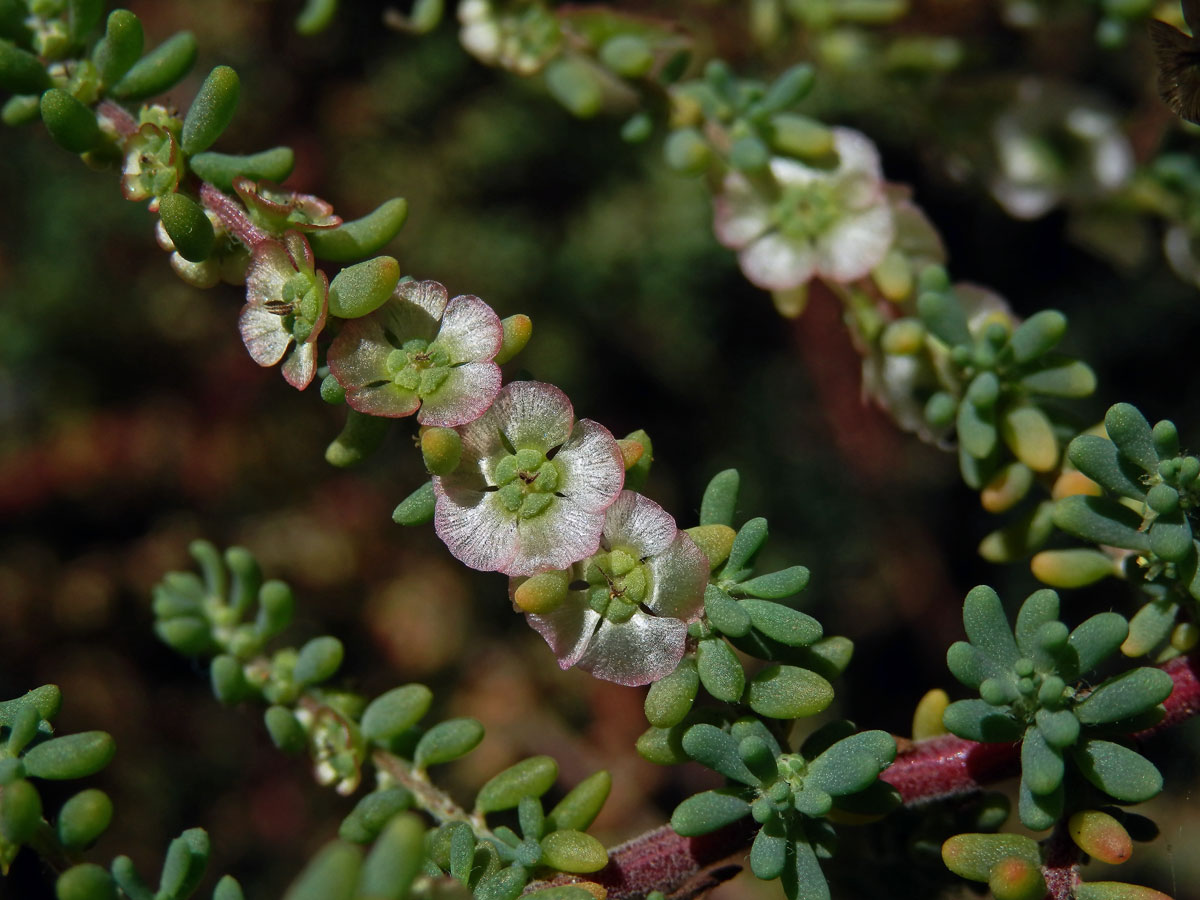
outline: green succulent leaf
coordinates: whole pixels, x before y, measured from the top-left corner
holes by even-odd
[[[166,91],[184,77],[194,64],[197,48],[195,37],[188,31],[177,33],[137,61],[120,80],[109,89],[109,95],[118,100],[133,101],[144,99]]]
[[[1050,746],[1060,749],[1074,744],[1080,734],[1080,722],[1071,710],[1055,710],[1039,709],[1035,716],[1037,728]]]
[[[547,814],[545,823],[547,831],[567,830],[584,831],[589,827],[601,810],[611,790],[612,776],[606,771],[598,771],[582,781],[574,788]]]
[[[811,784],[834,797],[856,793],[869,787],[883,770],[894,760],[896,752],[895,740],[884,731],[875,730],[856,734],[839,741],[831,746],[810,763],[805,781],[806,786]]]
[[[341,665],[344,655],[343,644],[335,637],[326,635],[309,640],[300,650],[293,672],[293,678],[299,685],[308,685],[320,683],[333,676]]]
[[[1018,740],[1022,733],[1022,725],[1004,709],[997,708],[981,700],[961,700],[949,705],[943,716],[943,723],[949,731],[961,737],[979,742],[1001,742],[1006,743]]]
[[[58,900],[118,900],[117,887],[110,874],[100,866],[93,863],[84,863],[72,867],[59,876],[55,885],[55,894]]]
[[[291,147],[279,146],[258,153],[242,155],[233,155],[209,151],[196,154],[189,159],[189,166],[198,177],[227,193],[232,192],[234,180],[240,176],[256,181],[264,180],[278,182],[285,180],[294,168],[295,154]],[[321,232],[310,234],[310,245],[312,236]]]
[[[328,844],[312,859],[285,893],[284,900],[351,900],[355,897],[359,874],[362,864],[362,851],[357,846],[339,841],[333,841]]]
[[[412,793],[407,789],[399,786],[374,791],[364,796],[342,822],[339,828],[339,838],[359,844],[366,844],[374,841],[392,818],[412,807],[414,800]]]
[[[741,698],[745,685],[745,675],[741,664],[731,648],[720,638],[712,637],[699,641],[697,651],[697,668],[700,680],[708,692],[716,699],[731,703],[736,702]]]
[[[1145,655],[1168,640],[1176,621],[1179,605],[1165,598],[1146,603],[1127,624],[1128,637],[1120,645],[1121,651],[1128,656],[1135,657]]]
[[[1046,795],[1056,790],[1061,784],[1065,772],[1065,768],[1061,750],[1049,743],[1039,728],[1030,726],[1025,732],[1021,748],[1022,786],[1037,795]]]
[[[1119,649],[1129,631],[1129,623],[1119,613],[1105,612],[1094,615],[1075,628],[1068,637],[1068,646],[1073,652],[1073,666],[1063,668],[1062,675],[1068,680],[1075,680],[1091,671]],[[1072,659],[1070,654],[1067,659]]]
[[[171,842],[168,848],[161,875],[158,896],[168,900],[190,896],[204,875],[211,847],[207,833],[202,828],[193,828],[185,831]]]
[[[999,663],[1010,668],[1020,655],[999,596],[993,589],[984,584],[972,589],[965,598],[963,609],[963,622],[970,643]]]
[[[1192,531],[1188,520],[1182,510],[1177,510],[1169,515],[1160,515],[1151,526],[1149,532],[1151,551],[1161,559],[1180,564],[1195,554]]]
[[[781,879],[785,894],[789,900],[830,900],[829,888],[817,858],[817,852],[807,839],[800,837],[789,841],[789,858],[782,874]]]
[[[421,525],[432,521],[434,513],[435,501],[435,495],[432,481],[426,481],[396,507],[393,513],[393,520],[398,524],[409,526]]]
[[[552,787],[558,775],[558,766],[554,759],[544,755],[529,758],[521,761],[491,778],[479,791],[476,801],[476,807],[479,811],[487,813],[516,807],[524,797],[539,797]]]
[[[1068,448],[1068,458],[1082,473],[1113,493],[1140,500],[1145,498],[1146,493],[1141,481],[1144,474],[1124,458],[1111,440],[1095,435],[1084,434],[1073,439]]]
[[[823,629],[819,621],[808,615],[778,603],[756,599],[746,599],[741,601],[741,606],[749,616],[750,621],[758,631],[770,638],[791,647],[798,647],[811,645],[822,638]]]
[[[1022,376],[1018,381],[1021,386],[1032,393],[1065,398],[1079,398],[1089,396],[1095,391],[1097,381],[1094,371],[1082,361],[1061,359],[1052,362]]]
[[[998,432],[994,416],[994,408],[982,408],[968,399],[959,404],[956,420],[956,428],[962,450],[971,457],[982,460],[990,456],[997,445]],[[976,382],[985,375],[995,379],[991,372],[977,377]]]
[[[520,895],[528,880],[528,874],[524,867],[518,864],[500,870],[490,875],[483,877],[475,887],[474,896],[477,900],[516,900]]]
[[[37,56],[17,46],[8,40],[0,38],[0,89],[14,94],[38,94],[51,87],[51,81],[44,66]]]
[[[5,785],[0,796],[0,838],[12,844],[19,845],[30,840],[41,822],[42,804],[39,792],[29,781],[20,778]]]
[[[1094,739],[1085,741],[1072,751],[1073,758],[1085,778],[1097,787],[1116,799],[1125,802],[1142,802],[1155,796],[1162,790],[1162,777],[1154,765],[1135,751],[1110,741]]]
[[[652,684],[646,696],[644,707],[647,719],[651,725],[660,728],[668,728],[683,720],[692,707],[700,683],[695,661],[689,657],[685,657],[673,673]]]
[[[764,824],[755,836],[750,853],[750,867],[755,876],[763,880],[772,880],[781,876],[787,861],[789,842],[779,820],[773,819]]]
[[[544,863],[560,871],[576,873],[588,873],[598,871],[608,864],[608,855],[603,845],[595,838],[580,831],[567,829],[554,831],[546,835],[541,842]]]
[[[400,279],[399,263],[391,256],[379,256],[344,268],[332,281],[329,288],[329,312],[333,315],[349,319],[362,317],[374,311],[390,298]]]
[[[307,748],[308,734],[293,712],[285,706],[272,705],[264,712],[264,722],[273,743],[282,751],[289,754],[296,754]]]
[[[749,565],[765,543],[768,536],[768,525],[766,519],[760,517],[748,520],[736,534],[733,545],[723,571],[727,577],[738,578]]]
[[[1042,645],[1037,639],[1038,630],[1044,625],[1057,620],[1059,609],[1059,598],[1055,590],[1043,589],[1032,593],[1022,605],[1017,615],[1014,632],[1018,648],[1022,654],[1039,662],[1043,661],[1046,655]]]
[[[954,677],[969,688],[978,689],[985,679],[1005,676],[1009,670],[968,642],[958,641],[951,645],[947,652],[947,665]]]
[[[379,837],[361,867],[357,890],[359,896],[373,900],[405,900],[409,895],[412,884],[421,871],[424,854],[425,826],[417,816],[406,813],[395,817]]]
[[[128,10],[118,9],[109,14],[104,37],[93,48],[92,58],[104,84],[111,85],[119,81],[137,61],[143,51],[144,35],[141,23],[137,16]]]
[[[394,239],[407,220],[408,204],[404,198],[397,197],[383,203],[371,213],[359,219],[344,223],[334,228],[315,231],[308,235],[314,254],[319,258],[336,262],[351,262],[365,258],[380,250]]]
[[[987,882],[994,866],[1003,859],[1015,857],[1037,865],[1042,863],[1038,843],[1027,836],[1012,834],[958,834],[947,840],[942,847],[942,857],[946,867],[959,876],[972,881]]]
[[[697,836],[709,833],[745,817],[750,813],[750,804],[739,796],[726,790],[716,790],[701,793],[688,798],[677,807],[672,815],[670,824],[673,830],[680,835],[686,837]]]
[[[682,747],[690,758],[715,771],[733,780],[752,786],[757,785],[759,780],[746,765],[738,752],[739,742],[727,732],[708,724],[697,724],[688,729],[682,738]]]
[[[1142,523],[1141,517],[1125,507],[1107,498],[1081,495],[1074,495],[1058,500],[1054,507],[1054,523],[1063,531],[1091,542],[1130,549],[1145,553],[1150,551],[1150,537],[1140,530]]]
[[[325,458],[328,463],[339,468],[346,468],[357,465],[370,456],[381,446],[391,423],[389,418],[364,414],[348,408],[346,423],[341,432],[326,448]],[[404,502],[393,512],[393,519],[400,524],[420,524],[420,522],[408,522],[396,517],[402,515],[414,515],[419,511],[411,509],[403,510]]]
[[[949,347],[968,344],[972,341],[966,315],[960,303],[952,294],[928,292],[919,295],[917,307],[918,314],[930,332]]]
[[[484,735],[484,727],[476,719],[464,717],[445,721],[434,726],[421,737],[415,749],[414,761],[419,768],[424,769],[431,765],[446,763],[466,755],[480,743]]]
[[[202,262],[211,255],[215,240],[215,234],[211,223],[201,206],[185,194],[174,192],[163,196],[159,202],[159,211],[163,225],[180,256],[189,261]]]
[[[97,789],[87,789],[76,794],[65,802],[60,810],[56,824],[57,834],[64,847],[77,850],[85,848],[95,841],[110,824],[113,813],[113,804],[107,794]]]
[[[72,153],[83,153],[93,149],[101,143],[103,136],[94,113],[86,106],[68,92],[59,88],[51,88],[42,94],[40,102],[41,117],[51,135],[60,146]]]
[[[751,618],[745,609],[725,591],[711,583],[706,586],[704,599],[705,611],[711,625],[720,632],[735,637],[741,637],[749,632],[751,625]]]
[[[1170,675],[1160,669],[1145,667],[1126,672],[1108,679],[1094,689],[1092,693],[1074,708],[1074,714],[1083,725],[1096,725],[1114,722],[1140,715],[1147,712],[1166,699],[1172,692],[1174,685]]]
[[[682,746],[682,738],[688,727],[685,721],[669,728],[650,727],[637,738],[635,747],[641,757],[656,765],[677,765],[687,762],[689,758]]]
[[[1149,473],[1156,473],[1159,461],[1157,451],[1154,445],[1152,430],[1144,416],[1133,405],[1126,403],[1118,403],[1111,407],[1105,415],[1105,429],[1110,439],[1120,450],[1123,455]]]
[[[115,743],[108,733],[100,731],[89,731],[50,739],[29,749],[24,756],[25,769],[29,776],[50,780],[64,780],[81,778],[93,774],[106,766],[115,753]]]
[[[1033,794],[1023,778],[1018,789],[1018,815],[1023,825],[1032,830],[1038,831],[1050,828],[1062,817],[1064,806],[1064,790],[1061,784],[1053,791],[1043,794]]]
[[[202,84],[184,119],[181,135],[181,147],[188,156],[200,153],[208,149],[220,136],[228,126],[236,110],[240,94],[240,80],[235,70],[228,66],[217,66],[211,71]]]
[[[61,692],[57,685],[49,684],[32,689],[21,697],[6,701],[0,702],[0,725],[11,728],[18,717],[26,707],[33,707],[42,721],[53,719],[60,710],[62,701]],[[41,730],[49,730],[47,726]]]
[[[1019,365],[1026,364],[1050,351],[1058,344],[1066,330],[1067,318],[1058,310],[1042,310],[1025,320],[1013,331],[1009,343],[1015,362]]]
[[[385,744],[409,730],[427,713],[432,701],[432,692],[423,684],[414,683],[395,688],[379,696],[366,707],[361,722],[363,736],[370,741]]]
[[[782,719],[794,719],[814,715],[826,709],[833,700],[834,694],[832,685],[816,672],[794,666],[776,664],[769,666],[756,674],[750,682],[747,692],[747,703],[755,712],[768,717]]]

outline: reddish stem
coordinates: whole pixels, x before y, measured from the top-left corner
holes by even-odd
[[[731,869],[719,863],[746,851],[756,828],[748,819],[701,838],[684,838],[665,827],[647,833],[611,850],[609,867],[588,878],[606,887],[610,900],[635,900],[656,889],[677,900],[694,896],[702,887],[730,877]],[[898,738],[900,750],[894,763],[880,777],[897,788],[906,804],[914,805],[976,790],[1017,773],[1019,744],[982,744],[949,735],[918,742]],[[1162,666],[1174,682],[1174,690],[1164,703],[1166,715],[1158,725],[1133,735],[1139,740],[1151,737],[1200,712],[1200,659],[1182,656]],[[1052,841],[1045,870],[1050,898],[1067,898],[1074,883],[1077,854],[1063,831],[1062,840]]]
[[[258,244],[270,239],[270,235],[253,224],[240,204],[210,183],[205,182],[201,184],[199,194],[203,205],[217,216],[226,230],[235,237],[249,249],[253,250]]]

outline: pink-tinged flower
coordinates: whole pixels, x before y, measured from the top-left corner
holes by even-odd
[[[575,421],[571,403],[559,388],[539,382],[516,382],[505,385],[484,415],[458,428],[463,447],[462,459],[453,475],[432,478],[436,497],[434,522],[436,532],[455,557],[472,568],[518,576],[563,569],[595,552],[598,547],[606,509],[615,501],[624,481],[624,464],[619,448],[606,428],[588,419]]]
[[[708,560],[687,535],[678,530],[672,517],[653,501],[632,491],[623,491],[606,513],[599,552],[569,567],[567,597],[557,608],[546,614],[527,614],[527,620],[546,640],[564,670],[575,665],[599,678],[630,686],[647,684],[663,678],[676,668],[685,650],[688,623],[701,618],[709,572]],[[524,579],[513,579],[509,586],[514,592]]]
[[[253,222],[260,227],[278,234],[285,230],[308,231],[332,228],[342,224],[342,219],[333,213],[333,206],[319,197],[287,190],[267,181],[257,182],[240,175],[233,182],[234,189],[243,202]]]
[[[306,239],[298,232],[287,232],[281,241],[265,240],[254,247],[251,263],[246,273],[247,301],[240,314],[239,329],[244,343],[255,362],[262,366],[273,366],[287,355],[282,367],[283,376],[293,387],[302,390],[311,382],[316,370],[316,340],[326,321],[328,305],[328,280],[324,273],[314,269],[314,257]]]
[[[401,283],[390,300],[370,315],[347,321],[328,351],[328,360],[331,372],[346,391],[346,400],[353,409],[374,416],[400,417],[415,414],[421,424],[450,427],[463,425],[480,416],[492,404],[501,388],[501,369],[492,361],[502,345],[503,329],[497,314],[478,297],[466,295],[448,299],[448,291],[438,282],[426,281]]]
[[[726,176],[722,193],[715,198],[714,227],[717,238],[726,246],[738,251],[739,265],[749,281],[765,289],[781,291],[795,288],[816,277],[842,283],[862,278],[882,261],[892,242],[894,231],[893,215],[884,188],[878,151],[867,137],[851,129],[833,128],[838,164],[830,169],[815,168],[791,158],[773,157],[769,170],[779,188],[776,196],[770,196],[737,171]]]

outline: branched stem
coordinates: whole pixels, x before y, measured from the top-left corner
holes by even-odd
[[[478,838],[498,842],[488,827],[482,815],[475,813],[469,813],[444,792],[431,783],[426,773],[417,769],[407,760],[382,750],[375,750],[371,758],[376,768],[413,793],[419,807],[430,814],[441,824],[459,821],[469,824]]]

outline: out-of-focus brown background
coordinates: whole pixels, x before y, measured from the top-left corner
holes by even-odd
[[[289,580],[301,601],[291,640],[332,632],[347,644],[346,683],[371,695],[413,679],[435,686],[439,715],[475,715],[489,727],[484,745],[443,778],[465,800],[484,779],[524,755],[549,752],[560,760],[564,790],[599,767],[612,770],[617,788],[593,831],[610,845],[663,822],[680,798],[711,783],[700,769],[660,770],[635,756],[643,693],[560,671],[542,641],[510,610],[503,577],[464,570],[426,529],[401,530],[389,512],[422,478],[408,422],[395,426],[382,452],[356,471],[333,470],[322,458],[344,415],[251,362],[236,335],[239,289],[196,290],[177,280],[153,242],[151,214],[121,199],[114,174],[89,172],[37,127],[0,133],[0,696],[52,681],[64,689],[63,731],[102,728],[114,733],[120,752],[96,783],[114,796],[116,820],[89,858],[127,853],[153,877],[168,838],[201,824],[214,838],[212,873],[233,872],[252,898],[276,897],[354,802],[315,786],[302,762],[282,759],[265,736],[258,708],[222,709],[210,695],[205,670],[161,646],[152,635],[148,592],[165,570],[190,566],[185,545],[196,537],[250,547],[269,576]],[[915,701],[931,686],[950,686],[944,648],[959,636],[962,593],[986,580],[1014,605],[1036,586],[1024,566],[989,567],[973,551],[993,524],[958,480],[954,457],[900,433],[859,397],[858,364],[830,299],[818,297],[797,325],[783,321],[712,238],[705,187],[664,170],[657,144],[631,148],[618,139],[619,119],[573,120],[534,82],[484,68],[461,52],[450,24],[419,40],[382,29],[379,3],[347,3],[331,32],[305,39],[291,31],[294,2],[133,2],[152,45],[180,27],[195,31],[202,53],[194,75],[170,95],[184,109],[204,73],[218,62],[236,66],[243,82],[241,109],[218,149],[234,153],[290,143],[300,161],[289,185],[325,196],[349,219],[396,194],[409,198],[411,219],[393,248],[405,272],[483,297],[502,315],[531,314],[535,340],[510,368],[562,386],[581,414],[621,435],[644,426],[655,440],[656,465],[646,492],[690,526],[708,477],[729,465],[743,470],[742,514],[772,521],[765,567],[806,563],[814,574],[800,605],[858,645],[836,707],[860,726],[907,734]],[[947,3],[927,3],[904,28],[959,29],[973,61],[944,87],[864,84],[822,95],[827,113],[880,139],[888,178],[915,184],[916,198],[944,229],[955,276],[996,286],[1022,316],[1053,304],[1072,318],[1067,348],[1096,365],[1102,387],[1081,413],[1095,421],[1110,401],[1134,400],[1152,417],[1175,416],[1188,447],[1200,447],[1197,293],[1168,272],[1157,249],[1121,271],[1070,243],[1061,211],[1031,224],[1012,221],[986,192],[986,171],[954,169],[938,135],[968,152],[986,138],[989,107],[968,96],[974,84],[996,97],[1030,71],[1101,84],[1138,140],[1158,142],[1164,114],[1145,114],[1152,94],[1148,43],[1139,33],[1124,51],[1097,50],[1085,23],[1055,40],[1019,34],[988,11],[949,19]],[[1200,897],[1195,767],[1200,731],[1194,722],[1148,750],[1167,775],[1167,793],[1152,805],[1164,837],[1110,877],[1147,883],[1180,899]],[[923,870],[905,860],[898,837],[885,831],[848,836],[841,897],[931,896]],[[759,55],[745,34],[741,4],[699,3],[684,12],[697,34],[749,73],[775,71],[794,61],[786,47]],[[0,886],[0,898],[49,898],[51,881],[27,852]],[[1119,584],[1064,595],[1064,618],[1077,622],[1097,608],[1129,609]],[[779,896],[777,887],[743,877],[722,896]],[[48,806],[67,790],[48,785]]]

